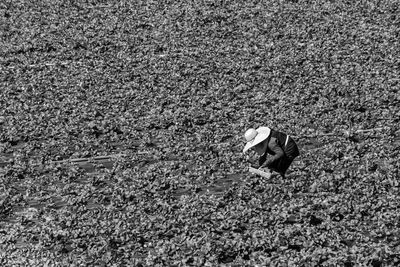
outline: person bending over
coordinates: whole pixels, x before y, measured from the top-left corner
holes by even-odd
[[[277,172],[285,179],[285,174],[295,158],[300,155],[299,150],[296,143],[290,136],[286,134],[267,127],[260,127],[257,129],[251,128],[246,131],[244,136],[247,143],[242,152],[245,153],[250,149],[254,150],[259,155],[258,168],[267,167],[269,170]],[[268,154],[272,155],[267,159]]]

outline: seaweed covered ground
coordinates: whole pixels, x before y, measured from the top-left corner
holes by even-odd
[[[394,0],[370,1],[317,1],[295,0],[243,1],[235,0],[139,1],[50,1],[4,0],[0,5],[0,266],[390,266],[400,263],[400,183],[399,179],[400,145],[399,43],[400,35],[399,2]],[[267,126],[290,134],[299,144],[301,155],[293,164],[285,181],[274,175],[270,180],[250,173],[242,150],[246,128]],[[68,162],[76,158],[88,158],[85,164]],[[107,160],[98,160],[97,156],[120,155]]]

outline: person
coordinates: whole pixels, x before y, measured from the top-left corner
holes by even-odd
[[[267,127],[260,127],[257,129],[251,128],[246,131],[244,135],[246,143],[242,153],[245,153],[250,149],[254,150],[259,155],[258,166],[259,169],[265,167],[272,171],[278,172],[285,179],[285,174],[295,158],[300,155],[298,147],[294,140],[290,136],[286,134]],[[268,154],[273,155],[267,160]]]

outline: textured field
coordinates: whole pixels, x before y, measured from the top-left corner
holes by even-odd
[[[73,1],[2,1],[0,8],[0,266],[318,266],[391,266],[400,263],[400,183],[399,179],[400,145],[399,42],[400,22],[399,1]],[[242,151],[246,128],[266,126],[289,133],[299,144],[301,155],[293,164],[285,181],[275,176],[269,180],[249,173]],[[95,160],[97,156],[124,154],[111,160]],[[88,162],[69,164],[66,159],[88,158]]]

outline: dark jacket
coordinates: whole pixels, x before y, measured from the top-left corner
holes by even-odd
[[[259,159],[259,166],[265,166],[276,171],[284,173],[290,165],[294,159],[296,157],[300,154],[297,146],[294,140],[289,136],[284,133],[271,129],[271,132],[268,138],[264,141],[268,143],[267,148],[265,152]],[[268,154],[273,155],[267,160]]]

